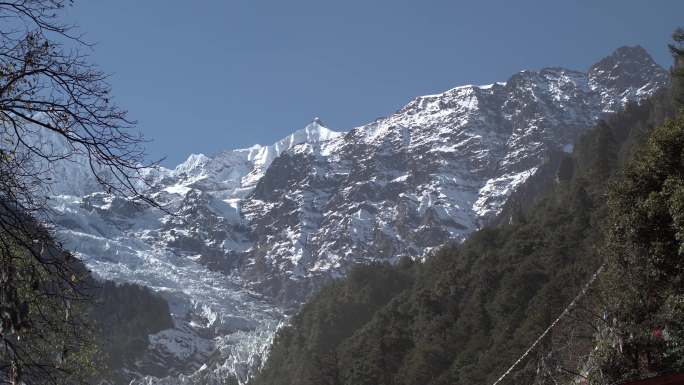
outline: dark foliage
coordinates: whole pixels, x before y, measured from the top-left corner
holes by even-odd
[[[655,129],[647,143],[625,170],[622,177],[616,180],[610,188],[608,204],[609,208],[606,243],[602,253],[607,257],[608,270],[603,280],[602,291],[606,323],[594,358],[601,369],[594,374],[599,381],[609,383],[652,375],[663,371],[684,370],[684,235],[684,115]]]
[[[270,369],[263,372],[257,383],[274,383],[331,384],[337,382],[337,347],[370,320],[376,312],[395,296],[411,286],[414,279],[413,273],[414,263],[409,260],[401,262],[396,268],[385,264],[374,264],[352,269],[347,278],[335,282],[321,290],[314,301],[304,306],[301,312],[292,318],[292,322],[296,327],[284,328],[277,336],[268,364]]]
[[[0,314],[0,383],[17,383],[18,378],[27,383],[80,383],[94,372],[96,365],[95,354],[96,346],[94,334],[85,314],[90,297],[87,293],[91,283],[89,274],[80,261],[59,247],[45,228],[30,218],[15,211],[0,209],[0,218],[13,223],[13,230],[21,229],[20,233],[10,231],[5,226],[0,226]]]
[[[51,183],[50,167],[59,161],[79,161],[89,166],[93,177],[103,188],[155,204],[136,190],[144,164],[143,138],[133,130],[134,122],[112,100],[106,74],[93,65],[80,49],[92,47],[81,39],[74,26],[60,22],[63,10],[74,2],[70,0],[10,0],[0,2],[0,133],[0,383],[44,384],[78,383],[92,366],[92,346],[88,330],[83,325],[83,305],[90,299],[83,291],[83,276],[73,258],[55,243],[47,230],[49,220],[46,194]],[[51,146],[40,138],[54,137],[64,146]]]
[[[168,304],[163,298],[152,292],[149,288],[133,284],[117,284],[109,280],[99,285],[94,294],[95,299],[91,305],[90,316],[97,333],[97,341],[105,355],[104,361],[107,369],[114,371],[134,364],[144,353],[148,346],[148,335],[173,327]]]
[[[29,283],[9,290],[6,286],[0,286],[0,294],[5,302],[15,301],[14,306],[0,306],[0,311],[14,321],[0,323],[0,332],[15,326],[16,340],[7,335],[3,341],[4,349],[0,349],[0,375],[3,371],[22,370],[18,373],[26,381],[37,383],[97,383],[105,379],[121,383],[129,383],[121,375],[123,369],[133,367],[135,362],[144,354],[148,346],[148,335],[155,333],[173,326],[167,302],[148,288],[132,284],[117,284],[110,281],[99,282],[93,279],[90,273],[80,261],[61,249],[47,231],[26,217],[21,225],[33,228],[35,238],[45,239],[45,249],[39,252],[49,269],[53,261],[62,267],[66,265],[72,273],[67,282],[42,270],[33,259],[18,247],[13,252],[14,259],[4,266],[10,266],[17,275],[24,278]],[[27,360],[23,367],[12,365],[12,356]],[[39,289],[48,294],[40,296],[33,295]],[[7,354],[6,349],[13,349],[12,354]]]
[[[671,72],[672,78],[672,91],[673,99],[679,108],[684,107],[684,29],[679,28],[672,34],[673,42],[669,47],[674,59],[674,64]]]

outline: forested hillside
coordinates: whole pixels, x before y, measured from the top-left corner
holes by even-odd
[[[538,187],[536,191],[546,191],[530,209],[508,210],[506,224],[477,231],[464,244],[445,247],[422,263],[405,262],[394,267],[384,266],[358,267],[349,277],[324,289],[278,334],[265,368],[252,384],[489,384],[495,381],[563,310],[603,262],[606,242],[615,242],[616,232],[605,232],[608,211],[607,196],[611,197],[611,212],[619,205],[623,210],[635,202],[620,201],[621,191],[616,181],[623,178],[621,172],[653,130],[675,114],[669,93],[662,93],[640,105],[630,105],[623,111],[600,123],[581,138],[571,154],[560,160],[553,178],[537,181],[551,185]],[[580,314],[571,314],[503,383],[514,383],[553,380],[555,375],[546,376],[538,369],[549,366],[548,358],[559,357],[553,371],[574,379],[587,375],[586,356],[596,341],[595,325],[601,317],[573,322]],[[583,304],[583,315],[592,314],[604,293],[595,288],[588,294],[593,300]],[[573,354],[554,354],[567,340],[568,331],[585,335],[572,344]],[[607,376],[612,361],[604,357],[594,357],[591,362]],[[670,136],[682,135],[682,122],[668,123]],[[666,172],[683,169],[676,158]],[[673,248],[661,239],[660,248]],[[674,250],[662,258],[670,258],[679,251]],[[607,280],[603,274],[599,279],[604,287]]]
[[[5,345],[15,349],[26,362],[24,371],[19,373],[27,380],[37,383],[88,383],[106,380],[122,384],[130,382],[130,371],[135,371],[149,344],[148,336],[173,326],[168,305],[164,299],[147,288],[132,284],[117,284],[113,282],[96,280],[80,261],[68,252],[64,251],[45,228],[25,216],[13,215],[0,209],[3,216],[23,219],[22,226],[28,229],[46,244],[40,249],[41,262],[33,261],[16,246],[13,260],[1,260],[3,269],[17,273],[15,291],[4,285],[0,287],[0,295],[4,303],[16,303],[17,312],[7,305],[0,306],[2,313],[0,332],[6,333]],[[16,367],[6,349],[0,349],[0,373],[8,367]],[[51,276],[47,273],[58,271],[53,267],[59,263],[66,268],[58,273],[67,275],[69,285],[61,285],[57,278]],[[0,244],[7,245],[11,235],[6,229],[0,229]],[[59,371],[54,374],[46,369],[53,364]],[[20,338],[12,338],[8,331],[16,331]],[[34,295],[42,289],[43,295]],[[19,342],[26,342],[21,348]]]
[[[589,362],[595,369],[589,378],[599,383],[610,383],[684,369],[684,265],[682,258],[684,251],[684,114],[678,117],[655,129],[646,144],[627,166],[621,176],[611,184],[608,197],[608,218],[605,230],[606,238],[600,250],[608,270],[599,281],[598,297],[604,314],[598,324],[598,337]]]
[[[150,335],[173,327],[169,306],[164,299],[147,287],[131,284],[119,284],[109,281],[94,283],[93,296],[89,311],[89,319],[96,332],[96,345],[101,355],[102,361],[98,371],[97,379],[106,379],[118,384],[128,384],[134,376],[129,375],[131,371],[136,371],[141,364],[152,365],[155,363],[141,362],[148,348]],[[155,369],[147,367],[148,372]]]

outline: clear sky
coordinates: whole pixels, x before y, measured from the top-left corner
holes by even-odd
[[[505,80],[518,70],[557,66],[583,70],[621,45],[643,45],[662,66],[669,67],[670,57],[666,47],[673,28],[684,23],[684,0],[514,0],[333,0],[115,0],[78,0],[67,16],[79,24],[89,40],[97,43],[92,59],[112,76],[113,93],[118,104],[127,109],[149,139],[148,150],[151,158],[167,157],[163,165],[174,166],[192,153],[212,154],[223,149],[246,147],[256,143],[269,144],[302,127],[317,115],[332,129],[347,130],[393,112],[415,96],[439,92],[463,84],[483,84]]]

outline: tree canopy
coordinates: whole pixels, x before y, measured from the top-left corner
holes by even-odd
[[[89,300],[85,279],[88,275],[82,265],[56,243],[50,233],[49,209],[46,202],[51,183],[50,165],[59,161],[85,162],[97,182],[105,189],[153,204],[152,200],[139,193],[140,171],[146,168],[142,137],[134,129],[136,124],[113,101],[106,74],[91,63],[86,53],[91,47],[74,26],[60,22],[64,8],[72,4],[72,0],[10,0],[0,2],[0,142],[0,382],[15,383],[76,383],[74,375],[86,373],[89,362],[89,333],[83,318],[82,304]],[[64,146],[53,146],[41,139],[54,137]]]

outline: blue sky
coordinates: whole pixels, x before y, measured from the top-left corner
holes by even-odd
[[[621,45],[643,45],[662,66],[670,67],[670,57],[666,47],[673,28],[684,23],[684,1],[676,0],[479,1],[327,0],[199,0],[195,1],[159,0],[79,0],[66,16],[77,23],[90,41],[97,43],[91,58],[110,74],[115,100],[139,122],[139,128],[152,142],[147,145],[151,159],[166,156],[165,165],[174,166],[193,152],[211,154],[224,149],[271,143],[308,123],[317,115],[332,129],[347,130],[393,112],[417,95],[434,93],[462,84],[483,84],[504,80],[519,70],[556,66],[583,70]]]

